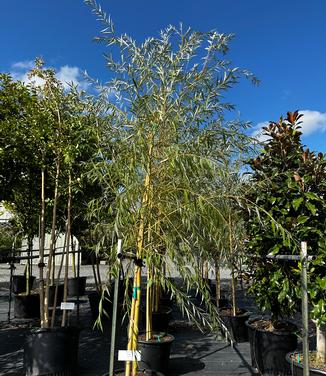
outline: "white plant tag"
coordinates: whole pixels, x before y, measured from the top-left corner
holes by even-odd
[[[140,351],[128,350],[119,350],[118,353],[118,360],[121,361],[135,361],[133,360],[140,361],[141,359],[141,353]]]
[[[62,302],[61,305],[61,310],[74,310],[75,308],[75,303],[71,302]]]

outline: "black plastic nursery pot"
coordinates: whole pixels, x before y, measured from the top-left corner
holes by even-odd
[[[14,317],[17,318],[22,319],[39,318],[40,316],[40,299],[39,294],[31,294],[27,295],[16,295],[14,299]]]
[[[224,308],[220,310],[220,315],[223,321],[230,332],[234,340],[239,343],[246,342],[248,341],[248,330],[246,324],[246,322],[251,314],[245,310],[239,310],[236,316],[232,316],[232,310]]]
[[[172,342],[174,341],[174,337],[170,334],[166,334],[162,336],[154,336],[154,340],[146,341],[140,337],[142,339],[138,339],[138,349],[141,353],[141,361],[139,365],[140,369],[147,369],[168,374],[169,359],[170,355]]]
[[[86,285],[86,281],[87,277],[85,276],[81,276],[83,277],[69,278],[68,281],[68,296],[70,297],[79,296],[83,296],[85,295]]]
[[[25,275],[13,275],[12,278],[12,290],[14,294],[18,294],[26,292],[26,284],[27,280]],[[35,276],[30,276],[29,279],[29,289],[31,290],[33,286],[34,282],[36,278]]]
[[[78,374],[78,350],[80,329],[75,327],[69,327],[63,328],[47,328],[35,330],[26,335],[24,350],[24,358],[25,376],[39,376],[43,375],[52,376],[73,376]]]
[[[286,359],[288,363],[289,363],[291,368],[292,376],[303,376],[303,365],[302,363],[298,363],[292,356],[299,353],[296,352],[296,353],[291,352],[286,355]],[[310,376],[317,376],[326,375],[326,371],[320,370],[310,367],[309,372]]]
[[[297,348],[297,337],[294,332],[296,329],[295,325],[291,324],[294,330],[288,331],[275,331],[273,332],[258,328],[253,325],[257,318],[245,322],[248,328],[251,356],[252,362],[252,366],[258,370],[260,374],[277,375],[291,375],[291,370],[290,365],[286,360],[286,353],[293,351]]]

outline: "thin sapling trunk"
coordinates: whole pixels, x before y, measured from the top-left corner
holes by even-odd
[[[71,175],[69,172],[68,193],[67,215],[67,231],[66,252],[65,267],[64,288],[64,302],[68,301],[67,300],[68,292],[68,283],[69,261],[69,254],[71,231],[71,213],[72,191],[71,186],[72,184],[71,179]],[[67,314],[67,310],[63,310],[62,318],[62,322],[61,326],[64,327],[66,326]]]

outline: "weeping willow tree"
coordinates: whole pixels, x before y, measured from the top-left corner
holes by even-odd
[[[237,121],[225,122],[223,114],[234,107],[223,99],[223,93],[238,83],[242,75],[255,80],[249,72],[236,68],[222,57],[227,53],[229,41],[233,36],[215,32],[198,32],[180,27],[169,26],[156,38],[149,38],[139,44],[127,35],[116,36],[112,21],[95,1],[89,0],[88,3],[105,28],[96,40],[110,47],[110,51],[105,56],[111,79],[101,90],[101,98],[110,98],[107,111],[111,116],[102,134],[115,142],[108,155],[104,147],[101,155],[103,159],[94,165],[93,177],[101,182],[104,193],[115,191],[114,202],[107,203],[104,198],[93,203],[92,210],[100,216],[103,210],[114,214],[114,221],[99,224],[103,234],[110,234],[113,227],[124,240],[124,247],[133,250],[135,255],[134,282],[130,315],[128,350],[137,349],[142,267],[144,261],[147,269],[147,281],[146,340],[152,339],[151,313],[155,308],[153,304],[157,283],[170,291],[188,317],[199,323],[208,323],[208,316],[190,302],[186,294],[168,280],[168,260],[173,260],[173,265],[183,277],[188,288],[195,286],[202,291],[207,304],[210,320],[217,320],[215,308],[211,304],[197,264],[196,252],[200,252],[205,238],[213,236],[213,227],[217,228],[223,219],[219,210],[213,207],[214,199],[218,192],[207,189],[220,169],[224,167],[224,160],[229,159],[246,146],[248,138],[242,133],[247,124]],[[137,362],[127,362],[126,375],[137,375]]]

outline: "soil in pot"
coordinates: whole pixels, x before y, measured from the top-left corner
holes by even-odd
[[[273,328],[270,320],[264,319],[254,319],[246,321],[249,331],[249,338],[252,362],[253,367],[257,369],[261,374],[267,373],[271,375],[291,375],[291,371],[289,363],[286,360],[286,353],[293,351],[297,348],[297,336],[295,333],[297,328],[294,324],[287,322],[280,323],[277,328]]]
[[[230,332],[234,340],[239,343],[248,341],[248,330],[246,324],[245,324],[249,317],[250,313],[243,309],[237,309],[236,316],[233,316],[232,308],[225,308],[220,310],[220,315],[223,321]]]
[[[303,354],[299,352],[293,352],[295,353],[291,353],[287,354],[286,359],[289,363],[291,365],[292,375],[293,376],[303,376],[303,363],[304,361]],[[316,361],[316,353],[314,352],[310,352],[309,360],[309,364],[310,368],[309,370],[310,376],[317,376],[326,375],[326,365],[324,364],[318,364]]]
[[[69,278],[68,281],[68,296],[70,297],[79,296],[83,296],[85,295],[86,285],[86,276],[82,276],[84,277]]]
[[[137,372],[137,376],[164,376],[164,374],[163,373],[150,370],[140,370]],[[119,370],[114,372],[114,376],[125,376],[125,371],[123,370]],[[106,374],[102,376],[109,376],[109,374]]]
[[[164,333],[155,334],[151,340],[147,341],[145,339],[145,335],[139,336],[138,341],[138,348],[141,352],[141,356],[140,369],[149,369],[154,371],[168,374],[169,356],[170,358],[171,345],[174,340],[174,336]]]
[[[30,295],[23,294],[19,294],[21,295],[16,295],[14,299],[14,317],[17,318],[21,319],[38,318],[40,317],[40,299],[39,294],[28,294]]]
[[[26,335],[24,350],[24,364],[26,376],[45,375],[49,376],[51,375],[55,376],[59,375],[72,376],[78,374],[78,349],[80,328],[71,327],[59,328],[47,328],[35,330]]]
[[[16,294],[25,293],[26,291],[26,281],[27,283],[26,276],[24,275],[14,275],[12,278],[12,290],[14,294]],[[33,285],[36,278],[35,276],[30,276],[29,279],[29,289],[32,290]]]

